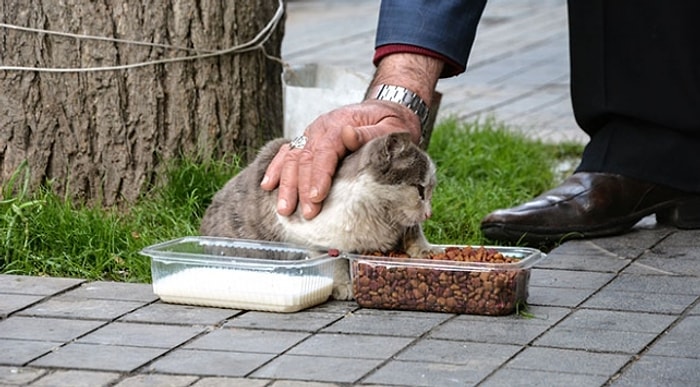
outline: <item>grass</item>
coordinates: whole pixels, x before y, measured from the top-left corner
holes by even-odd
[[[148,245],[186,235],[196,235],[201,217],[212,196],[241,166],[237,157],[227,160],[200,161],[182,160],[169,166],[161,181],[126,211],[113,208],[89,207],[74,203],[55,194],[49,186],[32,193],[27,191],[27,168],[23,167],[4,185],[0,202],[0,273],[72,277],[133,282],[150,282],[150,261],[138,252]],[[433,244],[488,244],[479,230],[480,218],[495,208],[508,207],[530,198],[555,184],[557,178],[553,168],[559,160],[580,156],[581,146],[572,144],[550,145],[526,139],[493,122],[480,125],[447,121],[440,124],[432,134],[429,152],[438,166],[438,185],[433,200],[433,216],[425,225],[426,235]]]

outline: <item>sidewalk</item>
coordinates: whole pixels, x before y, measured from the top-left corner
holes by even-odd
[[[0,386],[233,386],[312,387],[358,385],[393,386],[700,386],[700,266],[699,231],[684,231],[656,226],[653,217],[645,219],[631,232],[622,236],[564,243],[533,269],[530,281],[530,318],[519,316],[492,317],[363,309],[352,302],[330,302],[292,315],[165,304],[158,301],[149,284],[129,284],[68,279],[0,275]],[[491,0],[484,16],[467,74],[439,83],[444,96],[441,115],[473,119],[490,115],[543,140],[584,140],[575,128],[568,102],[565,0]],[[293,64],[328,63],[371,73],[372,40],[378,1],[356,0],[289,1],[284,59]]]

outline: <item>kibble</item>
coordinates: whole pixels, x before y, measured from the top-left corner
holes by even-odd
[[[480,270],[456,270],[415,266],[387,265],[366,260],[353,260],[353,288],[356,301],[360,306],[371,308],[411,310],[486,315],[504,315],[513,313],[518,303],[526,301],[529,270],[506,270],[497,268]],[[473,246],[459,247],[446,247],[443,252],[429,255],[424,259],[464,262],[481,262],[497,264],[505,264],[517,262],[518,258],[507,257],[495,250]],[[370,255],[409,258],[405,253],[393,252],[386,254],[374,252]]]

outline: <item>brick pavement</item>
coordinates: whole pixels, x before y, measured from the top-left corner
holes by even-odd
[[[495,386],[511,385],[624,386],[691,386],[700,383],[700,354],[696,332],[700,327],[700,285],[697,242],[700,231],[683,231],[655,226],[652,219],[645,220],[632,232],[622,236],[564,243],[533,269],[530,282],[529,315],[497,317],[364,309],[351,302],[332,301],[298,313],[284,314],[164,304],[157,300],[148,284],[128,284],[67,279],[0,275],[0,385],[65,386],[115,385],[120,386],[278,386],[385,385],[418,386],[468,385]]]
[[[458,386],[700,386],[700,347],[697,332],[700,327],[699,231],[682,231],[656,226],[652,217],[640,222],[633,232],[621,236],[564,243],[532,270],[529,316],[495,317],[360,309],[354,302],[329,302],[293,315],[164,304],[158,301],[148,284],[129,284],[66,279],[0,275],[0,385],[55,386],[300,386],[312,387],[349,385]],[[444,113],[472,120],[488,113],[522,129],[554,141],[575,138],[568,102],[564,0],[492,0],[482,22],[470,69],[464,77],[441,82]],[[290,1],[285,59],[293,63],[325,62],[368,71],[377,1]],[[326,43],[333,39],[345,42],[344,50]],[[558,136],[546,132],[555,128],[563,128]],[[322,48],[337,50],[329,56]]]

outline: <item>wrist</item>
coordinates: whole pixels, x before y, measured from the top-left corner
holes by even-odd
[[[430,108],[438,79],[444,66],[444,62],[436,58],[424,55],[412,53],[397,53],[386,56],[379,62],[373,79],[368,90],[368,94],[365,98],[372,98],[376,96],[378,86],[383,85],[389,85],[398,86],[409,90],[416,95]]]
[[[415,114],[418,118],[420,122],[421,136],[425,130],[429,115],[429,109],[424,100],[413,91],[401,86],[382,84],[380,85],[376,85],[368,94],[369,99],[373,99],[383,101],[387,101],[395,103],[405,107]]]

